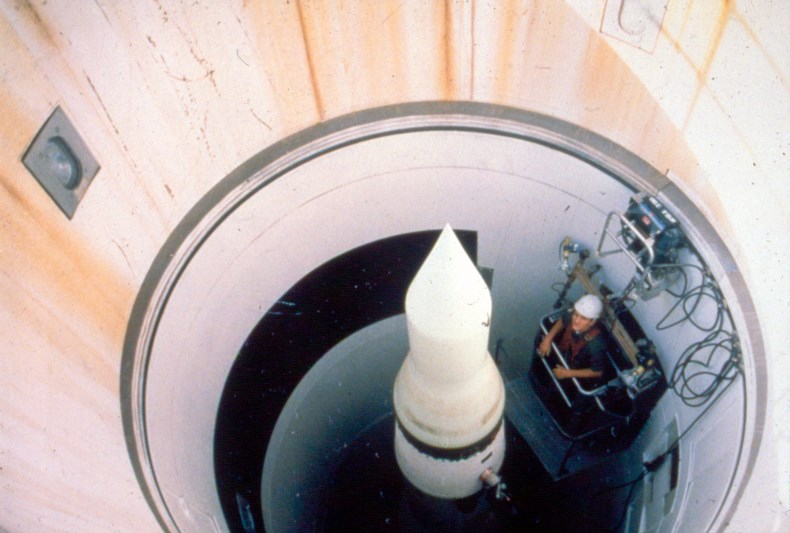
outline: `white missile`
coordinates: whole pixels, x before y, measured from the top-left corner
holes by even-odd
[[[398,464],[405,477],[421,491],[434,497],[456,499],[470,496],[482,488],[481,475],[488,470],[498,472],[504,459],[505,445],[503,415],[505,396],[502,378],[488,350],[492,305],[490,291],[451,228],[447,224],[433,248],[413,280],[406,294],[405,307],[409,344],[409,352],[395,380],[393,395],[395,418],[395,453]]]

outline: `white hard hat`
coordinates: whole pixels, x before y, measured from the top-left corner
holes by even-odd
[[[600,298],[596,296],[587,294],[578,299],[574,305],[574,310],[583,316],[594,320],[599,318],[603,309],[603,304]]]

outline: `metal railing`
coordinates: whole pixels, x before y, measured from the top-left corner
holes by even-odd
[[[636,274],[632,283],[640,287],[651,287],[659,285],[659,280],[654,277],[654,271],[661,272],[667,272],[667,265],[656,265],[655,240],[651,237],[645,237],[634,224],[624,214],[616,212],[609,212],[595,253],[599,258],[618,253],[624,253],[636,267]],[[608,236],[618,248],[604,250],[604,246]],[[614,219],[619,221],[620,231],[614,231],[609,227]]]
[[[584,396],[592,397],[600,409],[605,412],[609,412],[604,405],[600,397],[603,394],[611,387],[608,383],[592,389],[587,389],[581,384],[577,378],[572,377],[571,380],[578,393]],[[566,393],[563,386],[557,378],[548,362],[546,357],[539,356],[542,363],[566,405],[570,408],[573,404]],[[548,314],[541,318],[540,323],[540,327],[544,336],[548,334],[549,328],[546,324],[548,320],[552,325],[564,311],[560,310]],[[571,369],[561,351],[553,341],[551,344],[552,350],[557,359],[565,368]],[[618,376],[622,370],[612,357],[608,349],[604,351],[610,363],[615,370]]]

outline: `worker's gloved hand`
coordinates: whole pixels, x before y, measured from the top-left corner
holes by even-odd
[[[537,351],[539,356],[544,357],[548,356],[549,352],[550,352],[551,342],[544,338],[539,345]]]

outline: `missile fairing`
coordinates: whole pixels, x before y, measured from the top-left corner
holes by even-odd
[[[498,472],[504,459],[505,445],[503,414],[505,395],[502,378],[488,350],[492,305],[490,291],[451,228],[447,225],[410,285],[405,299],[409,352],[396,378],[393,393],[395,416],[395,455],[402,473],[419,490],[431,496],[449,499],[465,498],[480,490],[484,484],[480,477],[486,472]]]

